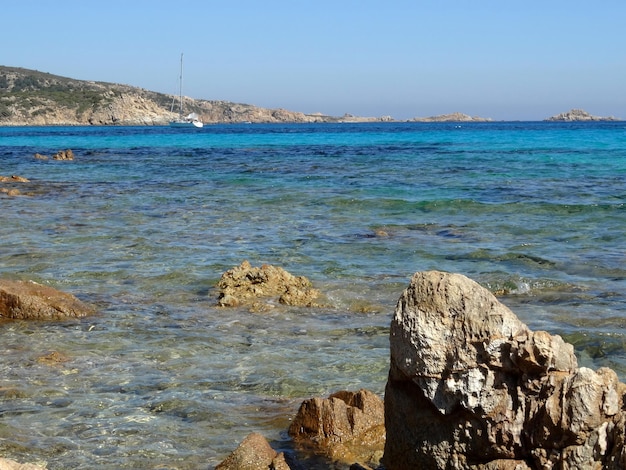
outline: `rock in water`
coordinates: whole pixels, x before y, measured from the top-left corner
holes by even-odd
[[[215,467],[215,470],[289,470],[290,468],[285,459],[283,452],[279,453],[273,450],[265,438],[261,435],[257,433],[252,433],[246,437],[236,450],[231,453],[225,460]]]
[[[304,401],[301,405],[298,412],[289,429],[289,435],[298,443],[313,447],[333,461],[342,464],[351,464],[356,463],[369,466],[361,468],[377,467],[380,462],[385,443],[384,407],[382,399],[370,391],[360,389],[358,392],[344,391],[337,392],[324,399],[317,397]]]
[[[73,295],[59,291],[51,287],[42,285],[32,281],[0,280],[0,318],[15,319],[37,319],[56,320],[77,317],[84,317],[93,312],[92,308],[82,302]]]
[[[220,291],[218,302],[219,306],[236,306],[244,304],[252,304],[259,299],[268,299],[277,298],[279,303],[286,305],[311,307],[316,306],[315,299],[320,295],[319,291],[313,288],[311,282],[303,276],[295,276],[281,268],[269,265],[264,265],[260,267],[252,267],[248,261],[244,261],[241,265],[233,268],[225,272],[218,283]]]
[[[468,469],[585,468],[626,469],[624,397],[626,388],[611,369],[603,368],[595,372],[587,368],[578,368],[573,348],[559,337],[541,331],[533,332],[486,289],[462,275],[432,271],[416,273],[398,302],[390,331],[391,364],[385,395],[385,419],[387,436],[383,460],[386,470],[415,469]]]

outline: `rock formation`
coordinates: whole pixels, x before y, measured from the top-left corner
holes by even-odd
[[[416,273],[397,304],[390,331],[391,364],[385,396],[385,416],[387,437],[383,462],[386,470],[423,469],[582,469],[626,469],[624,396],[626,388],[611,369],[603,368],[595,372],[587,368],[578,368],[572,347],[560,338],[541,331],[533,332],[487,290],[462,275],[432,271]]]
[[[261,299],[270,300],[277,299],[280,304],[298,306],[316,306],[315,301],[319,295],[319,291],[313,288],[311,282],[303,276],[294,276],[282,268],[269,265],[264,265],[260,267],[252,267],[248,261],[244,261],[240,266],[232,268],[224,273],[218,283],[220,291],[217,303],[221,306],[228,306],[249,305],[262,310],[264,306],[255,305]]]
[[[261,435],[257,433],[252,433],[246,437],[238,447],[223,461],[215,467],[215,470],[290,470],[290,466],[286,462],[284,454],[274,451],[265,438]]]
[[[296,443],[303,443],[307,446],[312,446],[332,461],[349,465],[357,463],[364,468],[378,466],[383,452],[385,440],[384,409],[383,400],[373,393],[366,390],[355,392],[343,391],[332,394],[326,399],[316,397],[303,402],[289,429],[289,434]]]
[[[546,119],[546,121],[564,121],[568,122],[577,121],[619,121],[619,119],[612,117],[604,117],[594,116],[585,111],[581,109],[572,109],[570,111],[553,116]]]
[[[29,181],[28,179],[17,175],[13,175],[9,177],[4,176],[0,176],[0,183],[10,183],[8,184],[17,183],[28,183]],[[5,194],[8,196],[19,196],[23,194],[19,189],[12,187],[8,188],[0,187],[0,194]]]
[[[93,309],[79,300],[73,295],[59,291],[51,287],[42,285],[31,281],[0,280],[0,319],[22,319],[55,320],[70,318],[83,317],[93,313]]]
[[[427,117],[417,117],[410,120],[410,121],[415,122],[490,122],[493,120],[489,118],[484,118],[476,116],[472,116],[458,112],[453,113]]]

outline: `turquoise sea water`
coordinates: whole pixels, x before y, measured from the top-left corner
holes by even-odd
[[[49,468],[213,468],[250,432],[259,431],[281,449],[292,448],[285,431],[303,399],[344,389],[366,388],[383,394],[388,366],[388,326],[398,297],[415,271],[434,269],[463,273],[492,290],[530,327],[560,334],[575,345],[580,365],[612,367],[626,381],[626,123],[528,123],[469,124],[216,125],[193,131],[163,127],[111,128],[88,127],[0,128],[0,176],[26,176],[32,183],[15,186],[28,195],[14,198],[0,193],[0,276],[47,283],[97,306],[98,315],[83,320],[51,323],[0,321],[0,455],[24,461],[46,461]],[[245,260],[256,266],[267,262],[308,278],[324,293],[330,307],[307,309],[279,306],[266,313],[217,308],[215,284],[223,272]],[[71,148],[75,161],[37,160],[32,156]],[[43,364],[38,358],[55,350],[68,358],[58,365]]]

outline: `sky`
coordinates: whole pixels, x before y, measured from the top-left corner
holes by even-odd
[[[626,118],[626,2],[622,0],[372,0],[192,0],[166,2],[161,0],[25,0],[5,3],[0,10],[0,65],[26,68],[77,79],[119,83],[177,95],[180,57],[184,52],[184,95],[199,99],[220,100],[326,115],[389,116],[399,120],[458,112],[498,120],[540,120],[577,107],[594,115]]]

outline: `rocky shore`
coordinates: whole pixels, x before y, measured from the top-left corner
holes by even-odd
[[[0,66],[0,125],[11,126],[90,125],[165,125],[178,115],[171,112],[171,104],[174,96],[127,85],[92,81],[77,80],[22,68]],[[333,116],[320,113],[306,113],[291,111],[282,108],[272,109],[221,100],[208,100],[183,97],[185,111],[197,113],[204,123],[343,123],[398,122],[395,118],[389,115],[368,117],[346,113],[340,116]],[[457,112],[446,114],[413,118],[402,121],[413,122],[456,122],[460,123],[481,122],[493,122],[493,119]],[[545,121],[615,121],[619,118],[593,116],[579,108],[550,117]]]
[[[314,397],[302,403],[288,430],[297,450],[294,454],[274,450],[263,436],[253,431],[216,468],[220,470],[281,469],[305,469],[297,452],[312,452],[324,458],[332,469],[453,469],[474,470],[564,468],[616,470],[626,468],[626,387],[612,370],[604,367],[596,371],[578,366],[573,346],[545,331],[532,331],[489,291],[463,275],[430,271],[416,273],[399,299],[390,326],[390,368],[384,399],[366,390],[339,391],[326,398]],[[319,295],[308,280],[272,266],[253,267],[247,261],[225,273],[218,284],[220,300],[228,296],[251,305],[256,302],[271,303],[291,290],[308,293],[300,303],[279,302],[307,306]],[[93,313],[93,309],[70,295],[34,282],[0,279],[0,319],[72,319]],[[16,462],[0,460],[0,469],[41,468],[36,466],[20,467]]]

